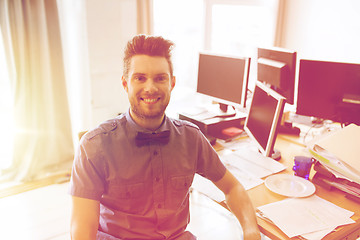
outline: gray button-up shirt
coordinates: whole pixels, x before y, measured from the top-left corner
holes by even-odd
[[[136,124],[128,112],[114,119],[105,122],[98,127],[84,135],[75,156],[70,187],[71,195],[100,201],[100,215],[99,230],[122,239],[166,239],[175,237],[183,233],[189,221],[189,191],[195,172],[213,181],[220,180],[224,175],[226,170],[215,151],[196,126],[187,122],[166,117],[162,125],[156,132],[170,130],[170,138],[168,144],[152,143],[137,148],[135,138],[138,131],[149,132]]]

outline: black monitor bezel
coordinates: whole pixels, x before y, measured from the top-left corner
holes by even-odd
[[[346,113],[341,111],[348,111],[344,108],[347,104],[343,101],[346,94],[352,94],[360,96],[360,63],[354,63],[305,59],[300,59],[299,64],[299,70],[298,89],[296,114],[313,117],[322,119],[326,119],[338,122],[359,122],[360,117],[346,116]]]
[[[253,97],[255,96],[256,91],[262,91],[266,92],[268,96],[276,100],[277,101],[276,108],[274,112],[274,116],[272,118],[271,128],[265,131],[269,131],[269,136],[266,142],[267,142],[265,147],[262,146],[259,141],[253,133],[253,129],[249,129],[249,122],[252,121],[252,112],[254,100],[252,99],[247,118],[245,119],[244,129],[247,134],[255,143],[259,150],[263,155],[267,157],[271,157],[274,152],[274,147],[278,131],[278,127],[281,121],[284,108],[285,104],[285,98],[281,95],[264,84],[256,80]]]
[[[199,94],[204,95],[212,99],[217,102],[235,107],[241,109],[245,109],[246,105],[247,94],[249,78],[249,74],[251,58],[249,57],[245,57],[225,55],[206,52],[199,52],[199,59],[197,85],[196,92]],[[206,83],[207,80],[203,79],[201,75],[202,68],[201,59],[203,57],[208,57],[215,58],[220,61],[225,60],[232,61],[230,60],[239,61],[243,61],[244,65],[243,70],[244,73],[242,77],[242,84],[241,91],[239,91],[240,95],[240,101],[235,101],[227,99],[222,96],[215,94],[207,92],[200,88],[202,83]],[[234,87],[229,85],[224,89],[228,89]]]

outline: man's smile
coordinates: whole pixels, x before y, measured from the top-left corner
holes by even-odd
[[[161,99],[159,98],[140,98],[141,100],[148,104],[153,104],[157,102],[157,101]]]

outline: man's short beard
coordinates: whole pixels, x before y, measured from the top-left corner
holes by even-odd
[[[160,118],[164,115],[167,105],[167,103],[164,107],[163,105],[162,109],[156,112],[152,113],[147,113],[143,111],[138,107],[137,108],[136,104],[131,104],[131,109],[134,114],[138,117],[144,119],[155,119]]]

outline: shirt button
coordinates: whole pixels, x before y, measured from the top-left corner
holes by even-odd
[[[157,208],[162,208],[162,206],[163,205],[159,204],[158,203]]]
[[[159,182],[160,178],[158,177],[156,177],[155,180],[157,182]]]
[[[158,155],[158,152],[155,150],[153,153],[154,156]]]

